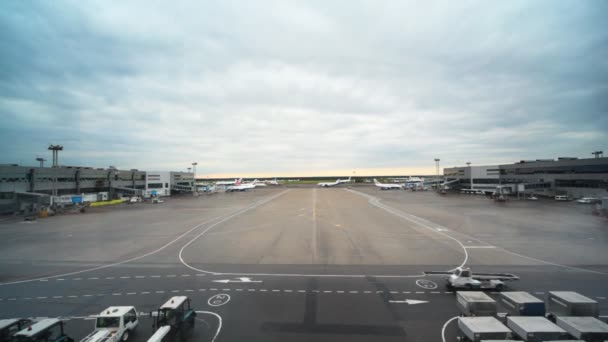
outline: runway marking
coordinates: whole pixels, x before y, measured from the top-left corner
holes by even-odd
[[[147,278],[144,276],[135,276],[135,278],[140,279]]]
[[[121,276],[120,279],[129,279],[132,277],[128,276]]]
[[[154,278],[159,278],[162,276],[158,275],[152,275],[149,277]]]
[[[30,282],[37,281],[43,279],[47,279],[56,278],[74,275],[93,271],[107,268],[119,265],[138,260],[143,258],[157,253],[165,249],[176,242],[196,229],[217,219],[221,219],[223,215],[221,215],[205,221],[198,224],[172,240],[155,250],[133,258],[109,264],[92,268],[56,275],[36,278],[23,280],[0,283],[0,286],[10,285]]]
[[[210,342],[215,342],[216,339],[220,333],[222,326],[222,320],[221,316],[216,313],[208,311],[196,311],[196,313],[209,314],[215,316],[218,320],[218,326],[216,332]],[[198,319],[202,321],[202,319],[196,318]]]
[[[278,295],[285,294],[298,294],[313,293],[334,294],[339,295],[348,293],[349,294],[373,294],[374,292],[377,294],[397,294],[428,295],[434,295],[441,294],[450,295],[454,293],[449,291],[442,292],[438,291],[381,291],[359,290],[352,290],[348,291],[342,290],[304,290],[282,289],[272,289],[270,292]],[[63,295],[31,297],[20,297],[0,298],[0,301],[8,301],[31,300],[37,299],[39,300],[51,298],[53,299],[70,298],[86,298],[95,296],[99,297],[108,296],[122,296],[123,293],[112,293],[110,294],[100,294],[94,295],[90,294],[74,295]],[[163,294],[169,292],[173,293],[184,292],[193,292],[196,290],[188,289],[183,290],[174,290],[166,291],[164,290],[152,291],[130,292],[123,294],[129,296],[138,295],[148,295],[154,292],[156,294]],[[251,292],[269,292],[267,289],[249,289],[245,292],[245,289],[240,288],[234,290],[243,293]],[[202,288],[197,291],[202,292],[209,290],[217,291],[217,288],[208,289]],[[595,296],[599,300],[605,300],[607,296]],[[232,289],[222,289],[222,291],[229,291]],[[545,292],[533,292],[537,294]]]
[[[204,230],[195,236],[182,247],[179,252],[179,258],[181,263],[185,266],[195,271],[201,272],[213,275],[227,275],[250,276],[264,276],[287,277],[332,277],[355,278],[365,278],[371,276],[379,278],[413,278],[424,277],[424,274],[416,275],[381,275],[359,274],[307,274],[285,273],[243,273],[221,272],[208,271],[191,266],[183,259],[183,253],[186,248],[210,230],[223,223],[248,211],[256,208],[269,202],[290,191],[289,189],[288,189],[280,193],[257,202],[250,206],[228,216],[212,224]]]
[[[379,198],[354,190],[350,189],[344,189],[347,191],[358,194],[369,199],[367,200],[370,204],[382,209],[394,215],[402,218],[418,225],[430,231],[441,235],[453,240],[458,243],[461,247],[464,253],[464,259],[460,265],[454,268],[463,267],[467,262],[469,257],[467,249],[461,241],[454,237],[442,231],[437,230],[437,228],[445,228],[425,219],[416,216],[408,213],[403,212],[381,203]]]
[[[492,249],[497,247],[495,246],[464,246],[464,248],[471,249]]]

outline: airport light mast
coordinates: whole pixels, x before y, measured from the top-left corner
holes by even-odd
[[[603,151],[595,151],[591,153],[591,154],[595,156],[596,160],[598,158],[602,158],[603,156]]]
[[[37,161],[40,163],[40,168],[43,168],[44,162],[47,160],[41,157],[37,157],[36,160]]]
[[[63,150],[63,146],[61,145],[51,145],[53,144],[49,145],[48,150],[52,150],[52,167],[56,170],[53,170],[53,189],[52,193],[54,197],[58,195],[57,186],[57,172],[56,168],[58,167],[58,153]]]

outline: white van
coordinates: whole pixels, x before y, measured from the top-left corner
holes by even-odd
[[[566,195],[557,195],[556,197],[555,195],[555,200],[558,201],[568,201],[570,200],[568,196]]]

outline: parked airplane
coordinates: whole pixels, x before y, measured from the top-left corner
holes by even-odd
[[[233,181],[218,181],[214,184],[216,185],[223,186],[230,185],[234,185],[239,181],[236,179]]]
[[[374,179],[374,183],[376,187],[380,188],[380,190],[403,189],[402,188],[402,186],[398,184],[381,183],[376,179]]]
[[[255,182],[247,183],[243,183],[242,181],[242,177],[241,179],[235,180],[235,181],[234,185],[231,185],[226,188],[226,191],[229,192],[240,191],[244,191],[255,188],[256,184],[253,183]]]
[[[318,183],[318,186],[325,187],[331,187],[339,184],[352,182],[351,181],[351,177],[350,177],[346,180],[337,179],[335,182],[324,182]]]
[[[276,178],[273,180],[265,180],[264,182],[268,185],[280,185],[276,179]]]

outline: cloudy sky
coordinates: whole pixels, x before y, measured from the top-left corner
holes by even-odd
[[[608,148],[608,1],[448,1],[444,2],[366,1],[276,1],[97,1],[11,1],[0,4],[0,163],[35,165],[36,154],[49,158],[48,143],[63,144],[60,164],[164,170],[183,170],[193,161],[198,161],[200,175],[285,175],[395,173],[434,173],[434,157],[440,157],[444,166],[513,162],[517,160],[569,156],[590,157],[590,151]]]

